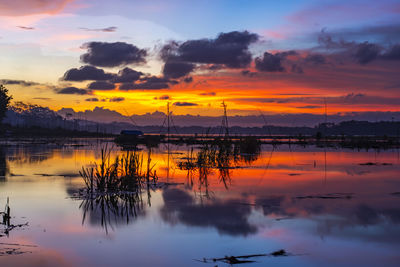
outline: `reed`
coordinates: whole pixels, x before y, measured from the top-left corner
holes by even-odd
[[[82,170],[79,172],[85,183],[87,191],[92,193],[95,192],[105,193],[110,192],[119,192],[128,191],[132,192],[140,190],[144,184],[156,183],[158,178],[154,170],[155,164],[151,164],[150,150],[148,155],[146,171],[144,171],[143,156],[144,155],[136,151],[129,151],[124,155],[120,156],[116,156],[114,160],[111,160],[111,149],[105,147],[101,149],[101,159],[99,163],[94,163],[94,167],[82,167]]]

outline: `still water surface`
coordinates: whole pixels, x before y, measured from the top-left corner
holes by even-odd
[[[81,168],[99,160],[104,141],[84,141],[75,140],[68,143],[50,143],[36,144],[8,143],[0,146],[0,206],[4,206],[9,196],[13,224],[28,224],[0,236],[0,266],[216,266],[229,266],[223,262],[211,263],[199,262],[204,258],[270,253],[283,248],[290,256],[250,258],[255,261],[242,266],[400,266],[400,163],[398,151],[359,151],[311,147],[263,146],[259,155],[242,155],[231,162],[231,168],[187,171],[178,167],[192,148],[187,146],[171,146],[169,155],[164,145],[152,150],[151,157],[161,182],[171,183],[160,188],[143,192],[141,201],[129,204],[117,202],[118,213],[105,202],[88,203],[72,197],[84,184],[78,173]],[[124,153],[114,146],[114,154]],[[148,150],[144,147],[142,151],[146,159]]]

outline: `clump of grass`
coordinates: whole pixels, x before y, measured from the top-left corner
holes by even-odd
[[[254,137],[249,136],[247,137],[241,138],[239,142],[235,143],[234,150],[234,156],[236,161],[240,161],[241,160],[248,164],[252,163],[253,161],[257,160],[258,157],[261,151],[261,141]]]
[[[150,150],[149,153],[147,163],[147,170],[144,172],[143,155],[136,151],[129,151],[124,155],[120,156],[116,156],[114,160],[112,161],[110,156],[111,150],[106,147],[101,149],[101,159],[99,163],[94,163],[94,167],[82,167],[82,170],[79,172],[85,183],[88,192],[101,192],[99,193],[131,191],[132,192],[139,191],[144,184],[155,183],[157,182],[157,176],[155,171],[153,171],[155,164],[151,165]]]

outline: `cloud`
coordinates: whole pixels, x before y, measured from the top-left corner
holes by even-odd
[[[342,62],[344,58],[354,57],[359,64],[364,65],[379,59],[384,60],[400,60],[400,45],[398,44],[388,47],[384,45],[388,42],[386,38],[381,44],[377,43],[371,43],[367,41],[359,43],[354,41],[350,42],[341,39],[338,41],[333,40],[336,38],[341,38],[339,33],[328,33],[323,29],[318,36],[319,45],[323,48],[334,51],[334,53],[330,53],[330,57],[335,58]],[[400,29],[400,25],[391,25],[389,26],[385,26],[382,30],[387,32],[391,38],[388,40],[397,40],[392,36],[395,30]],[[368,32],[372,31],[369,37],[374,36],[376,29],[381,29],[381,27],[371,28],[362,29],[363,36],[365,37]],[[360,32],[352,32],[348,32],[356,34]]]
[[[205,93],[201,93],[198,95],[207,96],[214,96],[217,94],[214,92],[203,92]]]
[[[186,83],[189,83],[193,82],[193,77],[186,77],[182,80]]]
[[[35,30],[35,28],[34,27],[22,26],[16,26],[19,28],[25,30]]]
[[[326,63],[326,60],[324,56],[320,54],[310,54],[305,58],[305,62],[315,64],[315,65],[324,64]]]
[[[67,87],[65,88],[57,89],[54,91],[58,94],[69,94],[86,95],[91,94],[91,91],[86,89],[81,89],[74,87]]]
[[[0,16],[22,16],[36,14],[54,14],[58,13],[64,9],[67,4],[72,2],[75,0],[13,0],[11,1],[0,1]]]
[[[169,100],[170,98],[171,97],[167,95],[163,95],[157,98],[160,100]]]
[[[96,66],[107,67],[115,67],[130,64],[137,64],[146,62],[147,51],[143,49],[140,49],[134,45],[123,42],[116,42],[112,43],[102,42],[90,42],[83,45],[83,48],[85,48],[89,51],[81,56],[81,61],[88,64]]]
[[[99,69],[93,66],[86,65],[79,68],[79,69],[75,68],[69,69],[71,70],[66,71],[62,78],[62,80],[69,81],[77,81],[96,80],[94,81],[103,80],[108,80],[113,79],[114,75],[109,73],[105,73],[105,71],[101,69]]]
[[[388,60],[400,60],[400,44],[399,44],[392,46],[387,52],[382,55],[382,58]]]
[[[376,104],[393,105],[400,105],[400,99],[395,97],[372,96],[360,93],[348,93],[350,94],[340,96],[320,97],[306,97],[308,96],[300,97],[274,98],[240,98],[241,101],[257,102],[262,103],[276,103],[280,104],[295,103],[312,104],[319,105],[325,102],[325,101],[329,104],[352,105],[372,105]]]
[[[175,74],[177,78],[184,76],[193,71],[194,67],[192,64],[213,64],[217,66],[224,66],[228,68],[239,68],[246,67],[252,62],[252,55],[248,49],[250,44],[257,42],[259,38],[257,34],[246,31],[241,32],[237,31],[226,33],[220,33],[216,39],[205,39],[189,40],[182,43],[172,42],[166,45],[161,49],[160,54],[161,58],[166,62],[167,66],[165,69],[167,74]]]
[[[109,102],[120,102],[125,101],[125,98],[123,97],[113,97],[115,98],[111,98],[110,97]]]
[[[184,107],[189,106],[198,106],[198,104],[189,102],[176,102],[172,104],[176,106],[182,106],[180,107],[186,106]]]
[[[270,54],[272,53],[265,52],[263,56],[264,57],[257,57],[255,60],[255,66],[257,70],[265,72],[283,72],[286,70],[285,69],[282,65],[282,58],[279,53],[275,54]]]
[[[165,82],[154,82],[144,81],[146,82],[138,83],[126,83],[122,84],[119,88],[121,90],[139,90],[137,89],[152,90],[165,89],[169,88],[169,84]]]
[[[93,82],[88,85],[88,88],[94,90],[111,90],[115,89],[115,85],[112,83],[105,81],[95,81],[97,82]]]
[[[173,80],[163,77],[151,76],[147,76],[139,79],[139,81],[134,83],[126,83],[122,84],[119,88],[121,90],[130,90],[145,89],[150,90],[165,89],[169,88],[170,84],[175,84],[179,83],[175,80]]]
[[[35,97],[31,99],[41,100],[48,101],[53,100],[51,98],[43,97]]]
[[[245,76],[252,77],[256,75],[256,72],[252,72],[249,70],[242,70],[241,73],[244,77]]]
[[[138,80],[144,74],[141,72],[139,72],[127,67],[118,72],[118,76],[117,74],[112,80],[112,82],[117,83],[125,83],[134,82]]]
[[[322,106],[314,105],[307,105],[303,106],[299,106],[295,108],[302,109],[315,109],[322,108]]]
[[[30,86],[39,85],[39,83],[34,82],[30,81],[18,80],[2,79],[0,80],[0,84],[7,85],[20,85],[26,87]]]
[[[117,29],[117,27],[113,26],[109,27],[103,28],[98,28],[94,29],[82,27],[80,29],[87,31],[102,32],[115,32]]]
[[[86,99],[85,100],[85,101],[90,102],[97,102],[100,100],[97,98],[88,98]]]
[[[302,67],[297,64],[292,64],[291,71],[292,73],[303,74],[304,72]]]
[[[355,55],[355,57],[360,64],[366,64],[378,58],[379,54],[381,50],[380,47],[375,44],[374,44],[366,42],[358,44],[357,49]]]
[[[191,63],[183,62],[169,60],[164,64],[163,71],[163,75],[166,77],[170,78],[174,78],[174,79],[186,76],[188,74],[194,70],[195,66],[195,65]]]
[[[272,54],[268,52],[264,52],[263,57],[257,57],[255,60],[255,66],[258,71],[267,72],[283,72],[286,70],[285,69],[282,65],[283,60],[284,60],[289,56],[293,56],[297,55],[297,52],[293,50],[288,50],[290,51],[277,52],[279,53]]]
[[[400,38],[399,34],[400,28],[400,24],[386,24],[382,25],[375,25],[362,27],[352,28],[345,28],[334,30],[330,30],[328,35],[325,28],[319,33],[318,38],[321,44],[326,45],[331,48],[341,46],[348,46],[353,44],[357,41],[374,40],[374,41],[382,44],[387,42],[390,40],[391,43],[396,43],[400,42]],[[353,40],[352,42],[344,41],[345,40]],[[334,41],[334,39],[338,40],[340,41]]]

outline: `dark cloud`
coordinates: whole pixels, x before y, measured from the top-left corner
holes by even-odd
[[[400,60],[400,44],[399,44],[392,46],[387,52],[382,55],[382,58],[388,60]]]
[[[80,29],[87,31],[103,32],[115,32],[117,29],[118,28],[114,26],[110,26],[112,27],[100,28],[94,29],[82,27]]]
[[[270,54],[272,53],[265,52],[262,58],[258,56],[255,60],[255,66],[257,70],[265,72],[283,72],[286,70],[285,69],[282,65],[282,60],[283,58],[278,54],[280,53],[274,54]]]
[[[83,45],[88,50],[86,54],[81,55],[81,61],[92,65],[106,67],[114,67],[123,65],[132,64],[145,63],[146,61],[147,51],[143,49],[140,49],[134,45],[123,42],[105,43],[107,42],[90,42]]]
[[[302,109],[315,109],[322,108],[322,106],[314,105],[307,105],[303,106],[299,106],[295,108]]]
[[[174,78],[174,79],[186,76],[188,74],[194,70],[195,66],[195,65],[191,63],[169,60],[164,64],[163,71],[163,75],[166,77],[170,78]]]
[[[241,73],[243,76],[253,77],[254,76],[258,73],[254,72],[251,72],[250,70],[242,70]]]
[[[201,93],[198,95],[207,96],[214,96],[217,94],[214,92],[204,92],[206,93]]]
[[[103,80],[108,80],[113,79],[114,75],[109,73],[105,73],[104,70],[96,68],[97,67],[87,65],[79,68],[79,69],[75,68],[69,69],[71,70],[66,71],[62,78],[62,80],[69,81],[77,81],[96,80],[94,81]]]
[[[169,84],[167,83],[158,83],[145,82],[141,83],[125,83],[121,85],[119,89],[122,90],[136,90],[141,89],[146,90],[150,90],[165,89],[169,88]]]
[[[163,95],[158,98],[160,100],[169,100],[170,98],[171,97],[167,95]]]
[[[173,104],[173,105],[178,106],[198,106],[198,104],[189,102],[176,102],[174,103]]]
[[[91,94],[91,91],[86,89],[81,89],[74,87],[67,87],[65,88],[57,89],[54,91],[58,94],[69,94],[86,95]]]
[[[263,57],[257,57],[255,60],[255,66],[257,70],[265,72],[283,72],[286,70],[285,69],[282,65],[283,60],[284,60],[289,56],[294,56],[298,54],[296,51],[291,50],[289,51],[280,52],[273,54],[266,52],[264,53]]]
[[[118,75],[117,75],[111,80],[115,83],[125,83],[134,82],[138,80],[143,74],[142,72],[136,71],[130,68],[126,67],[118,72]]]
[[[193,77],[186,77],[182,80],[186,83],[189,83],[193,82]]]
[[[217,229],[219,233],[223,234],[234,235],[232,236],[253,234],[257,232],[257,228],[249,223],[247,219],[251,212],[250,206],[237,204],[232,201],[228,201],[224,202],[215,200],[212,203],[200,205],[196,204],[192,196],[188,193],[179,189],[168,189],[163,191],[164,206],[161,208],[160,213],[163,220],[171,224],[180,223],[191,226],[204,227],[213,227]]]
[[[112,83],[105,81],[95,81],[97,82],[93,82],[88,85],[88,88],[94,90],[111,90],[115,89],[115,85]]]
[[[27,87],[30,86],[39,85],[39,83],[29,81],[19,80],[2,79],[0,80],[0,84],[7,85],[19,85]]]
[[[339,29],[335,31],[330,30],[328,34],[325,28],[319,33],[318,37],[319,43],[330,48],[334,48],[345,47],[351,46],[358,42],[366,40],[374,40],[378,43],[384,44],[389,42],[396,43],[400,42],[400,38],[399,34],[400,30],[400,24],[388,24],[384,25],[377,25],[362,27],[342,29]],[[345,40],[353,40],[353,42],[343,41]],[[340,41],[333,41],[338,40]]]
[[[327,33],[325,29],[322,29],[320,33],[318,35],[318,43],[319,43],[321,47],[328,49],[337,49],[335,50],[341,49],[345,49],[352,48],[355,46],[355,42],[349,42],[345,41],[341,38],[339,38],[339,42],[333,39],[338,39],[332,36],[332,33]]]
[[[291,71],[292,73],[303,74],[304,72],[302,68],[302,67],[297,64],[292,64]]]
[[[90,102],[97,102],[100,100],[97,98],[88,98],[86,99],[85,100],[85,101]]]
[[[315,64],[315,65],[324,64],[326,63],[326,60],[324,56],[320,54],[310,54],[305,58],[305,62]]]
[[[359,42],[353,41],[349,42],[344,40],[340,33],[327,33],[323,29],[317,38],[322,48],[333,50],[335,53],[330,53],[331,57],[335,58],[340,62],[350,57],[354,57],[358,63],[364,65],[379,59],[388,60],[400,60],[400,45],[398,44],[385,49],[385,44],[388,40],[395,41],[400,38],[393,38],[394,32],[398,35],[399,25],[390,25],[382,28],[391,38],[387,40],[380,40],[382,45],[380,45],[378,37],[378,43],[371,43],[367,41],[358,43]],[[366,33],[373,33],[377,34],[376,29],[381,29],[381,27],[375,27],[373,28],[366,28],[361,30],[362,36],[366,37]],[[349,31],[355,35],[358,32]],[[369,38],[375,35],[368,35]],[[341,38],[337,41],[336,41],[337,38]],[[345,35],[347,37],[351,37],[346,35]]]
[[[25,30],[35,30],[35,28],[34,27],[22,26],[16,26],[19,28]]]
[[[213,64],[209,66],[208,65],[207,69],[212,70],[218,70],[223,69],[223,65],[219,64]]]
[[[357,104],[361,105],[364,104],[366,105],[375,104],[400,105],[400,99],[396,97],[373,96],[368,95],[359,93],[351,93],[349,94],[340,96],[328,97],[320,97],[318,96],[314,97],[312,96],[279,98],[240,98],[240,101],[244,101],[264,103],[276,103],[280,104],[293,103],[303,103],[319,105],[325,102],[325,101],[330,104],[335,104],[352,105]]]
[[[380,47],[375,44],[374,44],[366,42],[358,44],[357,49],[355,55],[356,60],[361,64],[366,64],[378,58],[379,54],[381,50]]]
[[[51,98],[43,97],[34,97],[33,99],[41,100],[48,101],[53,100]]]
[[[252,59],[251,53],[248,50],[249,45],[259,40],[258,35],[247,31],[240,32],[236,31],[219,34],[217,38],[213,39],[207,39],[189,40],[180,44],[173,42],[164,46],[161,51],[161,57],[166,63],[170,60],[181,62],[205,64],[212,64],[223,65],[229,68],[239,68],[248,66]]]
[[[109,102],[120,102],[125,101],[125,98],[123,97],[113,97],[115,98],[111,98],[110,97]]]
[[[289,56],[294,56],[298,55],[298,52],[294,50],[288,50],[290,51],[285,51],[276,53],[275,55],[279,56],[283,59]]]
[[[144,77],[139,80],[139,82],[135,83],[125,83],[120,86],[119,89],[124,90],[129,90],[146,89],[151,90],[164,89],[169,88],[169,84],[176,84],[177,82],[173,80],[170,80],[166,78],[162,78],[154,76],[147,76],[149,77]]]

